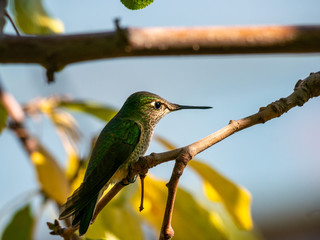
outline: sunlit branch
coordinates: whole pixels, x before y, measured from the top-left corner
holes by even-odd
[[[48,80],[53,81],[54,73],[69,64],[83,61],[124,57],[151,56],[191,55],[216,54],[259,54],[282,53],[311,53],[320,52],[320,25],[306,26],[262,26],[240,27],[195,27],[175,28],[171,27],[137,28],[120,28],[118,24],[115,31],[87,34],[62,35],[48,36],[23,36],[19,37],[10,35],[2,35],[0,38],[0,63],[37,63],[46,67]]]

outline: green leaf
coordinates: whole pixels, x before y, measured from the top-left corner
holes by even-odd
[[[0,103],[0,134],[2,131],[6,126],[6,122],[8,114],[2,103]]]
[[[30,205],[26,205],[26,206],[16,212],[11,221],[6,227],[2,236],[1,240],[11,240],[15,239],[24,240],[31,240],[32,238],[32,231],[34,223],[34,221],[33,217],[31,213]]]
[[[71,110],[85,113],[90,114],[102,120],[107,122],[111,120],[117,112],[116,110],[110,107],[102,105],[97,103],[85,101],[62,101],[59,103],[59,107],[63,107],[67,108]]]
[[[152,3],[154,1],[152,0],[121,0],[121,1],[125,7],[126,6],[129,9],[133,10],[137,10],[142,9],[146,7]]]
[[[15,16],[15,21],[17,25],[20,30],[27,34],[51,34],[60,33],[64,32],[64,28],[63,24],[60,20],[52,18],[44,8],[43,5],[42,0],[14,0],[12,6],[13,13]]]

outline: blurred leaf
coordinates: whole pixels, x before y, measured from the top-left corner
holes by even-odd
[[[79,101],[62,101],[59,103],[59,107],[64,107],[74,111],[82,112],[93,115],[94,116],[98,118],[107,122],[111,120],[117,112],[116,110],[110,107],[99,104],[93,102]]]
[[[74,149],[70,147],[67,151],[67,162],[66,175],[69,180],[73,179],[77,173],[79,168],[80,162],[78,154],[74,151]]]
[[[132,184],[133,185],[128,186],[117,195],[101,212],[98,216],[93,225],[90,226],[88,231],[85,236],[90,239],[104,238],[110,240],[108,239],[135,240],[139,240],[143,239],[142,223],[141,219],[139,215],[132,207],[130,203],[130,198],[132,198],[132,194],[137,191],[137,186]]]
[[[49,152],[47,152],[45,148],[39,144],[38,147],[38,151],[31,153],[30,157],[32,161],[36,168],[38,179],[41,185],[42,189],[49,197],[53,199],[59,204],[63,204],[69,195],[70,193],[70,187],[67,179],[65,174],[63,170],[57,162]]]
[[[73,178],[79,165],[79,160],[77,152],[77,146],[80,140],[81,133],[77,123],[73,116],[69,113],[65,111],[61,110],[56,107],[58,107],[59,99],[54,97],[49,98],[44,98],[39,100],[35,100],[35,104],[29,104],[29,112],[30,110],[30,105],[37,110],[32,109],[35,112],[40,112],[44,114],[52,121],[56,128],[57,133],[61,140],[68,157],[68,161],[67,168],[66,172],[69,179]]]
[[[76,178],[72,181],[71,188],[71,192],[73,192],[79,187],[82,182],[83,181],[86,169],[86,167],[80,167],[80,169],[78,171]]]
[[[223,222],[216,219],[213,220],[212,214],[200,205],[193,197],[193,196],[181,188],[178,189],[174,208],[172,225],[175,232],[174,239],[226,239]],[[144,205],[145,209],[139,214],[148,221],[150,225],[154,227],[157,235],[160,231],[164,214],[167,198],[167,193],[166,182],[158,180],[149,175],[145,180],[145,194]],[[140,191],[137,191],[132,201],[135,210],[138,212],[138,208],[140,201]]]
[[[167,149],[169,150],[173,150],[177,148],[177,146],[176,146],[164,138],[158,135],[156,135],[155,134],[154,139]]]
[[[188,165],[199,174],[202,178],[204,182],[204,191],[206,195],[209,199],[213,201],[220,202],[225,206],[228,212],[231,216],[237,226],[241,229],[250,230],[253,226],[250,209],[251,201],[251,196],[249,192],[245,189],[236,185],[232,182],[221,175],[207,164],[200,162],[196,160],[191,160]],[[155,139],[161,144],[169,150],[174,150],[172,149],[178,148],[165,139],[159,136],[156,136]]]
[[[64,32],[64,27],[62,22],[49,16],[48,12],[44,9],[43,5],[42,0],[14,0],[12,5],[14,9],[12,9],[15,16],[15,21],[20,30],[27,34],[51,34],[60,33]]]
[[[129,9],[133,10],[137,10],[142,9],[146,7],[152,3],[154,1],[152,0],[121,0],[121,1],[125,7],[126,6]]]
[[[218,192],[213,188],[209,182],[203,179],[203,190],[205,194],[208,199],[214,202],[222,202],[222,200]]]
[[[79,161],[80,166],[79,167],[77,170],[77,175],[75,176],[74,177],[71,182],[71,190],[72,192],[76,190],[80,185],[82,182],[83,181],[86,170],[89,160],[91,156],[92,151],[94,147],[97,137],[93,137],[93,138],[90,145],[90,150],[88,156],[81,161],[81,162]],[[106,191],[105,192],[106,194]]]
[[[32,238],[32,231],[34,223],[34,221],[33,217],[31,213],[30,205],[26,205],[26,206],[18,210],[13,217],[11,221],[6,227],[3,233],[1,240],[11,240],[15,239],[24,240],[31,240]]]
[[[65,143],[66,145],[65,141],[70,141],[70,144],[75,147],[77,142],[79,142],[80,138],[80,131],[77,123],[70,113],[65,112],[53,110],[54,111],[47,112],[47,116],[50,118],[57,128],[59,134],[62,134],[61,139],[64,145]]]
[[[203,179],[205,181],[204,188],[206,196],[213,201],[220,200],[226,208],[229,213],[237,226],[241,229],[248,230],[252,229],[253,226],[250,209],[251,201],[251,196],[249,192],[245,189],[236,185],[232,182],[221,175],[213,169],[208,165],[204,163],[200,162],[196,160],[193,160],[188,163]]]
[[[2,131],[6,126],[6,122],[8,114],[8,113],[1,102],[0,103],[0,134]]]

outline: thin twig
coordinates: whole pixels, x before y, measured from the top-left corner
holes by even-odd
[[[4,14],[9,20],[15,31],[18,37],[19,36],[20,37],[21,36],[14,22],[8,12],[7,12],[5,9]]]
[[[47,225],[50,230],[51,230],[50,234],[53,235],[58,235],[62,237],[63,237],[64,240],[79,240],[80,238],[79,236],[75,234],[75,232],[78,228],[79,227],[74,228],[70,227],[65,228],[61,227],[59,222],[56,218],[54,222],[54,223],[47,222]]]

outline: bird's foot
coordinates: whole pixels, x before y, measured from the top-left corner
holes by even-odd
[[[136,175],[132,178],[128,177],[130,176],[128,174],[127,178],[126,178],[129,184],[134,183],[136,180],[138,175]]]
[[[133,183],[136,181],[137,177],[137,175],[135,175],[132,177],[133,174],[132,173],[133,170],[132,167],[131,163],[128,167],[128,174],[126,178],[126,179],[128,182],[128,184]]]

